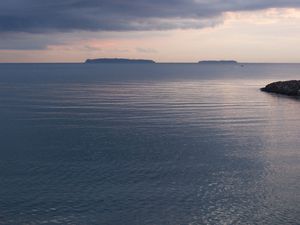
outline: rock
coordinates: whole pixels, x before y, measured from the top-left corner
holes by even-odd
[[[292,80],[288,81],[280,81],[269,84],[265,87],[260,89],[262,90],[262,91],[274,93],[287,95],[292,96],[300,96],[300,80]]]

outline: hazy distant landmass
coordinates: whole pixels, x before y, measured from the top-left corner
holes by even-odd
[[[84,62],[87,63],[132,63],[145,64],[154,63],[156,62],[152,60],[140,59],[134,59],[118,58],[100,58],[96,59],[88,59]]]
[[[238,62],[234,60],[206,60],[204,61],[200,61],[197,63],[204,64],[238,64]]]

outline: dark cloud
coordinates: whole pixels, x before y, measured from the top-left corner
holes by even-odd
[[[264,9],[268,8],[295,7],[300,7],[300,0],[193,0],[0,0],[0,33],[15,32],[42,33],[53,32],[64,32],[76,30],[103,31],[153,30],[162,30],[178,28],[198,28],[216,25],[220,20],[222,13],[230,11],[244,11]]]

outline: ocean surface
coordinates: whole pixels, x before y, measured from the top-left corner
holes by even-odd
[[[300,99],[261,92],[259,88],[272,81],[294,79],[300,79],[300,64],[257,64],[231,65],[163,64],[145,65],[119,64],[0,64],[0,225],[73,224],[78,225],[189,225],[261,224],[265,225],[300,224]]]

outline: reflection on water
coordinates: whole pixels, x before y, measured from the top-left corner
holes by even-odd
[[[120,82],[20,82],[13,83],[7,81],[0,83],[0,134],[1,147],[0,154],[0,224],[165,224],[298,224],[300,220],[299,161],[299,146],[300,100],[260,92],[259,88],[269,81],[258,79],[203,79],[193,79],[136,80]]]

